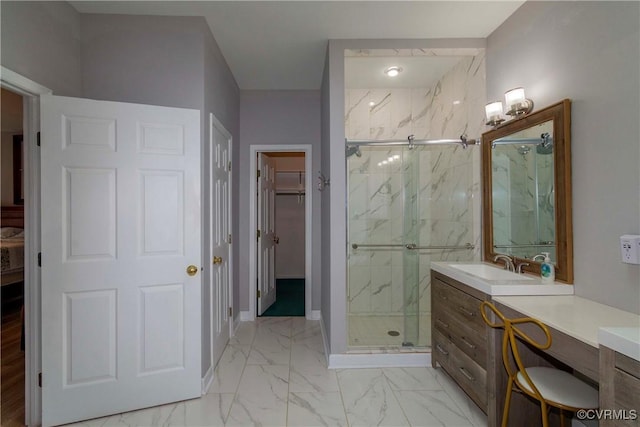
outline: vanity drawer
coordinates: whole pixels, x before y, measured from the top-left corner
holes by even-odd
[[[433,296],[432,300],[433,312],[444,311],[453,315],[463,324],[476,333],[486,336],[486,327],[480,313],[480,300],[461,291],[436,279],[432,280]]]
[[[486,370],[475,362],[458,348],[446,337],[437,330],[433,332],[433,341],[432,356],[449,374],[468,395],[485,411],[487,403],[486,380]]]
[[[437,330],[432,330],[432,359],[439,363],[444,367],[451,367],[450,355],[453,350],[454,346],[451,340]]]
[[[487,352],[487,346],[486,333],[480,334],[462,324],[455,315],[451,315],[443,310],[437,310],[434,314],[434,327],[441,332],[465,353],[481,366],[486,368]]]

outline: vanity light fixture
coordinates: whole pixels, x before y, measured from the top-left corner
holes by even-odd
[[[518,117],[517,116],[529,114],[533,109],[533,101],[525,97],[525,93],[523,87],[519,87],[510,90],[505,93],[505,101],[507,109],[506,115]]]
[[[374,107],[376,104],[376,102],[374,101],[369,101],[368,104],[369,107]]]
[[[399,75],[403,70],[401,67],[395,66],[390,66],[392,67],[388,67],[383,73],[389,77],[395,77]]]
[[[503,107],[501,101],[495,101],[485,105],[485,109],[486,119],[487,120],[486,125],[493,126],[497,126],[506,120],[503,117]]]

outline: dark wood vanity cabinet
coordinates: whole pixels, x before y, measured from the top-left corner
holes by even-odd
[[[477,404],[486,413],[487,411],[487,396],[488,330],[480,314],[480,302],[488,299],[488,295],[442,274],[431,270],[431,290],[432,364],[434,368],[439,364]]]

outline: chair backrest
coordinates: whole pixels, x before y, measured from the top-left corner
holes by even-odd
[[[483,319],[486,324],[491,327],[504,329],[502,348],[502,353],[503,363],[508,374],[511,379],[515,380],[519,371],[521,373],[536,396],[539,400],[543,400],[542,396],[526,372],[519,353],[517,343],[517,337],[521,338],[526,343],[540,350],[546,350],[552,345],[552,338],[549,330],[547,326],[539,320],[527,317],[521,318],[509,319],[490,302],[484,301],[481,304],[480,311]],[[541,329],[545,336],[545,342],[541,343],[533,339],[523,331],[517,325],[527,324],[529,323],[533,324]],[[497,319],[495,322],[491,321],[486,310],[487,308],[493,312]],[[515,362],[515,367],[511,362]]]

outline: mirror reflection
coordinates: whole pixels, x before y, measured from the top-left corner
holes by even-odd
[[[549,252],[551,260],[556,261],[554,191],[554,156],[553,119],[494,140],[491,144],[493,219],[493,244],[495,253],[506,254],[522,258],[540,260],[542,252]]]

